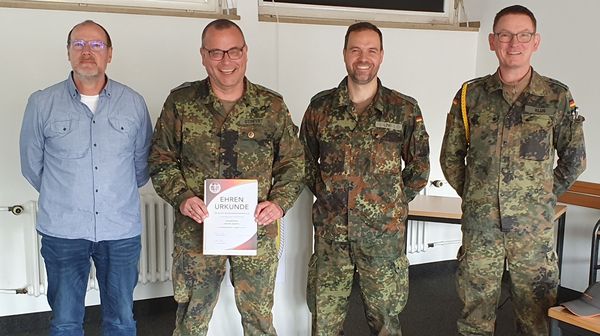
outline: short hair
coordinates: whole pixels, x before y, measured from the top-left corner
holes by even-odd
[[[243,33],[241,29],[237,24],[230,20],[226,19],[217,19],[207,24],[202,33],[201,40],[202,38],[202,46],[204,46],[204,42],[207,32],[210,28],[213,28],[217,30],[223,30],[231,28],[234,28],[238,30],[242,36],[242,38],[245,44],[245,38]]]
[[[67,46],[69,46],[71,41],[71,35],[74,30],[79,27],[85,25],[92,24],[97,26],[105,33],[107,41],[106,40],[107,47],[111,48],[112,46],[112,41],[109,34],[105,28],[101,25],[94,21],[89,19],[77,24],[69,31],[67,39]]]
[[[525,15],[530,18],[532,22],[534,27],[535,32],[537,28],[537,22],[535,17],[533,13],[527,8],[521,5],[514,5],[505,8],[499,11],[496,15],[493,22],[493,29],[494,31],[499,20],[503,17],[507,15],[514,14]]]
[[[348,48],[347,47],[348,42],[350,33],[355,32],[357,32],[367,30],[371,30],[375,32],[379,35],[381,50],[383,50],[383,40],[382,33],[378,27],[373,24],[369,22],[358,22],[349,26],[346,33],[345,38],[344,45],[344,49]]]

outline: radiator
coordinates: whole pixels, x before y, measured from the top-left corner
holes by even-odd
[[[171,280],[171,276],[173,241],[173,231],[174,215],[172,207],[154,194],[141,195],[141,214],[142,220],[141,249],[139,267],[139,283],[144,284]],[[27,285],[25,288],[28,295],[37,296],[46,294],[47,284],[47,279],[43,259],[40,253],[41,238],[35,229],[37,202],[29,202],[24,205],[27,213],[31,214],[31,219],[27,225],[25,240],[27,271]],[[99,288],[95,275],[95,269],[92,263],[88,284],[88,290]]]
[[[426,223],[422,221],[417,221],[412,220],[408,221],[407,220],[406,237],[407,243],[406,248],[406,252],[410,254],[413,253],[418,253],[425,252],[426,248],[425,235]]]

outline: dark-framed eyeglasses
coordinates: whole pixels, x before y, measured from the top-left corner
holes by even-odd
[[[527,43],[531,41],[533,36],[537,33],[533,32],[524,32],[516,33],[502,32],[494,33],[494,34],[498,39],[498,40],[503,43],[508,43],[512,41],[515,36],[517,40],[517,41],[521,43]]]
[[[92,51],[96,51],[96,52],[104,50],[107,48],[107,44],[105,42],[98,40],[87,41],[83,40],[72,40],[69,44],[70,47],[75,50],[80,51],[84,49],[87,44]]]
[[[226,53],[231,60],[236,60],[240,59],[243,55],[244,51],[243,49],[244,49],[246,45],[245,44],[241,47],[234,47],[227,50],[217,49],[209,49],[202,47],[202,49],[206,50],[211,60],[217,61],[221,61],[224,57]]]

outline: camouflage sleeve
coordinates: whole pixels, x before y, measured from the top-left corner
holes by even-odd
[[[304,156],[301,144],[298,138],[298,128],[293,122],[285,104],[282,101],[281,108],[281,112],[284,116],[283,128],[280,139],[276,143],[275,152],[275,156],[273,164],[273,184],[267,200],[277,203],[285,212],[290,209],[299,195],[303,188],[304,172]]]
[[[456,191],[462,197],[464,187],[466,168],[465,158],[467,153],[467,147],[464,125],[460,105],[460,90],[455,97],[452,104],[451,109],[447,116],[445,132],[443,139],[440,155],[440,163],[442,171],[447,181]]]
[[[404,187],[403,191],[409,203],[427,184],[430,170],[429,153],[429,137],[426,131],[422,116],[419,107],[415,103],[412,117],[410,121],[411,126],[408,130],[407,141],[403,149],[402,156],[405,166],[402,172],[402,176]]]
[[[300,131],[300,140],[304,148],[305,162],[305,183],[314,195],[316,195],[316,183],[317,179],[320,175],[320,170],[318,160],[320,155],[319,142],[318,144],[316,121],[315,121],[311,106],[309,106],[306,111],[303,118]]]
[[[166,100],[156,124],[152,140],[152,144],[148,161],[149,165],[150,174],[154,188],[160,197],[161,197],[177,209],[182,201],[195,195],[187,186],[181,167],[181,136],[182,122],[176,110],[175,104],[171,94]]]
[[[565,97],[565,101],[561,102],[559,120],[555,125],[554,136],[554,146],[558,154],[557,166],[553,169],[554,177],[553,192],[557,197],[564,193],[575,182],[577,178],[586,168],[586,156],[583,129],[583,125],[584,117],[578,115],[571,93],[567,91]]]

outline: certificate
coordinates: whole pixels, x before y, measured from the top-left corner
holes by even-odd
[[[203,255],[257,255],[257,225],[254,214],[258,201],[258,180],[244,179],[206,179],[204,186],[204,196],[209,215],[204,221]]]

